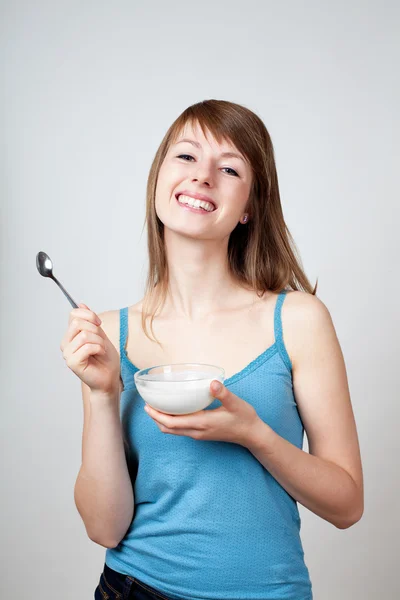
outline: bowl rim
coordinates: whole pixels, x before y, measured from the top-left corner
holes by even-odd
[[[147,373],[142,373],[145,371],[149,371],[156,368],[169,366],[183,366],[181,365],[190,366],[199,366],[212,367],[220,372],[224,381],[225,377],[225,369],[221,367],[214,365],[206,363],[196,363],[190,362],[188,363],[166,363],[138,370],[134,375],[134,380],[143,379]],[[185,383],[195,381],[200,381],[206,379],[203,377],[194,379],[179,381],[159,381],[156,383]],[[149,381],[154,381],[153,379]]]

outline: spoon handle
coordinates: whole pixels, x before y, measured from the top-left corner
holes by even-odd
[[[54,275],[52,275],[52,277],[55,282],[60,288],[69,301],[73,308],[79,308],[75,301],[72,298],[64,288],[60,282],[58,281]]]

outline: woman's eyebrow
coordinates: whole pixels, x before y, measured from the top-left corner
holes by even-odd
[[[242,156],[234,152],[226,151],[228,152],[225,152],[221,153],[221,157],[231,157],[238,158],[244,162],[245,162]],[[181,139],[173,145],[176,145],[185,142],[191,143],[193,145],[201,149],[201,145],[199,142],[186,138],[182,139]]]

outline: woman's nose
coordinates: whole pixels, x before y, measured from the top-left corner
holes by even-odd
[[[208,185],[212,184],[212,178],[211,165],[203,163],[202,165],[197,165],[197,168],[194,175],[194,181],[198,181],[200,183],[205,183]]]
[[[205,177],[201,178],[202,177],[196,177],[198,178],[193,178],[193,182],[198,182],[210,186],[210,182],[209,184],[210,179],[209,177]]]

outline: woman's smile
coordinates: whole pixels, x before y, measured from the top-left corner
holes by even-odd
[[[211,214],[217,210],[216,208],[213,210],[206,210],[206,209],[199,206],[200,207],[195,207],[188,204],[185,204],[179,201],[179,197],[176,200],[177,203],[182,209],[196,213],[206,215]]]

